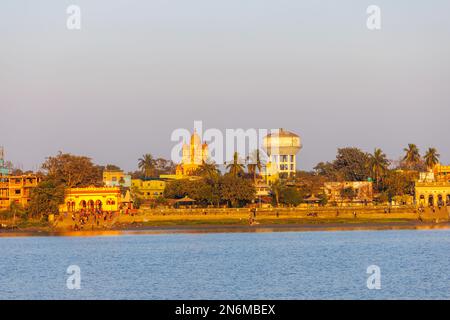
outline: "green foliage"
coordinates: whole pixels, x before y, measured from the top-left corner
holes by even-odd
[[[425,163],[428,169],[433,169],[435,165],[439,163],[440,154],[438,152],[436,148],[429,148],[426,153],[424,157]]]
[[[226,165],[226,168],[231,175],[235,177],[242,175],[244,172],[244,165],[239,162],[239,156],[237,152],[235,152],[233,156],[233,161],[230,163]]]
[[[145,154],[139,159],[138,160],[138,167],[143,173],[146,178],[147,178],[151,177],[155,175],[155,161],[152,155],[150,154]]]
[[[107,164],[104,169],[104,170],[111,171],[119,171],[121,170],[119,166],[111,164]]]
[[[370,155],[356,148],[347,147],[349,148],[342,148],[338,149],[336,158],[333,162],[319,163],[314,169],[316,170],[317,174],[325,177],[330,181],[365,181],[371,174],[369,167]]]
[[[342,199],[346,199],[352,201],[357,195],[355,189],[351,187],[347,187],[342,189],[341,188],[340,195]]]
[[[249,203],[255,199],[256,191],[253,183],[250,179],[245,179],[233,176],[232,174],[224,175],[220,180],[220,195],[222,199],[230,203],[233,207],[242,206]]]
[[[50,214],[58,214],[59,205],[64,202],[64,196],[65,190],[64,185],[59,183],[54,180],[44,180],[32,191],[30,204],[28,208],[28,212],[31,217],[46,216]]]
[[[63,185],[69,188],[77,187],[100,186],[103,184],[102,177],[102,168],[93,164],[90,158],[82,156],[77,156],[69,154],[64,154],[60,152],[57,156],[47,158],[46,162],[42,166],[43,169],[47,171],[47,180],[51,180],[56,185]]]
[[[386,192],[390,200],[395,196],[412,195],[414,194],[414,188],[415,182],[418,178],[418,173],[406,171],[407,172],[397,171],[389,171],[381,184],[380,188],[382,192]]]
[[[186,196],[195,200],[197,205],[217,204],[223,201],[232,205],[233,207],[242,206],[254,200],[255,198],[255,189],[251,180],[233,176],[230,174],[223,176],[219,176],[215,179],[204,178],[196,180],[185,179],[172,181],[167,184],[164,193],[164,198],[180,199]]]
[[[281,188],[280,197],[280,203],[291,206],[297,206],[301,203],[303,202],[304,195],[295,188],[293,187],[283,187]]]
[[[370,175],[370,171],[367,167],[367,163],[369,163],[369,155],[357,148],[342,148],[338,149],[338,153],[335,160],[333,164],[335,170],[341,173],[343,177],[346,181],[365,181]]]
[[[407,166],[411,169],[420,162],[421,159],[420,154],[418,147],[414,144],[408,144],[408,147],[404,149],[405,155],[403,159],[403,160]]]

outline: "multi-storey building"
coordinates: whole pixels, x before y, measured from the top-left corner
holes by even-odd
[[[295,175],[297,162],[296,156],[302,147],[301,140],[297,134],[281,129],[280,129],[275,132],[273,132],[264,137],[263,147],[269,157],[269,162],[271,165],[271,170],[277,172],[281,175],[291,176]]]
[[[157,198],[162,197],[166,184],[166,182],[162,180],[150,180],[132,179],[132,191],[137,192],[143,199],[148,200]]]
[[[103,173],[103,180],[104,186],[109,187],[116,187],[120,186],[127,187],[131,187],[131,175],[129,175],[125,174],[122,170],[105,170]]]
[[[32,189],[36,187],[41,180],[41,178],[35,175],[24,175],[16,176],[4,175],[0,177],[0,210],[8,209],[12,203],[15,203],[23,206],[27,206],[31,199],[31,193]]]

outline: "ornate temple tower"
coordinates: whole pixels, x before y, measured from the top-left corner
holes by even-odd
[[[181,164],[177,165],[176,174],[179,175],[191,175],[203,162],[207,160],[208,156],[208,147],[206,143],[202,144],[200,136],[194,131],[191,137],[190,144],[184,143],[182,149],[182,159]]]

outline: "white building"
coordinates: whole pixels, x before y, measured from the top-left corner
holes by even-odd
[[[280,128],[278,131],[267,135],[263,140],[263,148],[269,157],[269,161],[273,164],[275,164],[274,168],[279,174],[283,174],[289,176],[295,174],[297,162],[296,156],[302,147],[300,138],[298,135]]]

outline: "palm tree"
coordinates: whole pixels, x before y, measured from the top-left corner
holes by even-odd
[[[381,178],[385,173],[387,170],[390,163],[386,156],[381,149],[377,148],[374,151],[373,155],[370,155],[369,164],[369,168],[375,178],[376,183],[378,188],[379,182]]]
[[[275,197],[275,201],[278,208],[279,205],[279,200],[280,196],[283,186],[280,180],[278,179],[271,184],[271,191],[272,195]]]
[[[248,173],[252,175],[253,177],[254,182],[256,182],[256,169],[257,167],[255,163],[248,163],[247,165],[247,169]]]
[[[216,163],[210,160],[207,160],[202,162],[202,163],[196,171],[195,174],[209,179],[214,182],[219,175],[221,173],[217,167]]]
[[[424,157],[425,161],[425,163],[428,169],[433,169],[435,165],[439,163],[440,154],[438,153],[436,148],[429,148],[426,153]]]
[[[418,147],[414,144],[408,144],[408,148],[406,148],[404,149],[405,155],[403,159],[403,161],[405,161],[407,166],[410,168],[419,163],[421,159],[420,153]]]
[[[233,162],[226,165],[226,168],[229,172],[231,174],[235,177],[236,177],[244,172],[244,166],[240,163],[239,162],[239,157],[237,152],[235,152],[233,158]]]
[[[195,172],[194,175],[198,175],[204,178],[210,184],[212,188],[212,192],[210,196],[210,203],[214,205],[214,197],[217,201],[217,207],[220,203],[220,198],[218,195],[220,171],[217,166],[215,162],[209,159],[203,162]]]
[[[155,161],[152,155],[150,154],[144,154],[138,161],[138,165],[139,169],[143,172],[145,177],[147,178],[152,176],[154,174],[155,168]]]
[[[255,161],[256,167],[260,173],[261,173],[263,165],[263,163],[260,156],[260,151],[258,148],[255,153]]]

